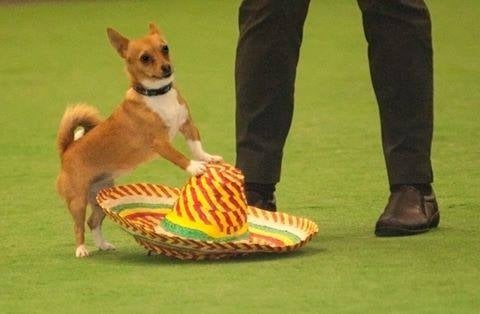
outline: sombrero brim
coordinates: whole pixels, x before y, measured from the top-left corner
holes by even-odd
[[[134,237],[137,242],[151,252],[162,254],[182,259],[216,259],[259,252],[266,252],[279,253],[293,251],[305,245],[318,231],[318,227],[312,220],[278,212],[271,212],[248,206],[247,215],[249,234],[248,239],[228,242],[215,242],[190,239],[171,234],[157,227],[167,213],[171,211],[172,207],[179,195],[180,189],[159,185],[139,183],[113,187],[100,191],[97,196],[97,201],[106,214],[115,222]]]

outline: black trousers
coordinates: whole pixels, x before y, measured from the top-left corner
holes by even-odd
[[[362,13],[364,30],[368,45],[368,53],[371,77],[379,108],[383,149],[390,184],[421,183],[432,183],[433,177],[430,156],[433,125],[433,80],[431,24],[428,10],[423,0],[357,0]],[[239,12],[239,22],[240,32],[237,49],[235,74],[236,86],[236,133],[237,157],[236,164],[245,174],[246,182],[265,183],[277,183],[280,179],[283,149],[292,119],[294,100],[294,85],[304,23],[308,10],[309,0],[243,0]]]

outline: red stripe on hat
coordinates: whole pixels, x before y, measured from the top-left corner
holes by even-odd
[[[201,193],[207,202],[211,209],[209,212],[211,214],[220,230],[223,232],[225,231],[225,227],[221,222],[221,221],[216,212],[216,207],[212,201],[210,197],[210,195],[207,190],[208,186],[205,181],[205,177],[202,177],[200,184],[199,184],[202,188],[203,189],[197,191],[197,193]]]
[[[221,232],[224,232],[225,230],[225,228],[221,222],[220,219],[217,214],[213,209],[211,212],[210,210],[210,213],[214,219]]]
[[[195,220],[189,208],[188,200],[186,196],[187,192],[188,191],[184,190],[183,189],[182,194],[180,197],[182,201],[183,207],[184,212],[186,213],[188,217],[191,221],[195,221]],[[182,216],[181,214],[180,216]]]
[[[240,187],[241,186],[243,186],[243,178],[240,178],[236,176],[232,175],[229,173],[223,173],[224,178],[229,181],[229,183],[233,184]]]
[[[168,190],[163,186],[159,185],[157,185],[157,188],[162,192],[162,196],[170,196],[170,194]]]
[[[180,194],[181,190],[180,188],[173,188],[169,187],[168,189],[169,191],[169,196],[173,198],[177,198]]]
[[[274,222],[277,222],[278,220],[278,216],[277,212],[272,212],[271,215],[273,219]]]
[[[129,185],[130,189],[135,192],[132,194],[142,195],[142,193],[137,189],[137,185]]]
[[[219,203],[220,207],[220,208],[224,208],[228,209],[230,208],[222,199],[222,195],[216,188],[211,178],[209,177],[205,177],[205,179],[209,187],[211,187],[211,188],[214,193],[216,197],[216,201]]]
[[[234,215],[237,222],[237,226],[243,226],[245,223],[245,219],[246,215],[243,215],[243,216],[238,213],[238,211],[235,211],[231,213]]]
[[[233,225],[233,223],[228,214],[228,212],[219,212],[219,214],[223,216],[225,219],[227,223],[227,229],[228,227]]]
[[[174,189],[170,188],[171,187],[164,186],[164,189],[167,191],[168,195],[166,196],[170,197],[174,197],[178,195],[178,193],[176,194]]]
[[[233,195],[237,196],[241,199],[243,199],[244,192],[242,186],[237,183],[233,182],[229,182],[232,184],[226,185],[226,187],[231,193]]]
[[[227,185],[223,185],[222,187],[227,193],[226,197],[227,197],[234,207],[228,206],[227,207],[233,211],[236,211],[240,209],[244,208],[245,205],[243,205],[239,204],[237,200],[235,199],[234,195],[237,195],[242,192],[238,192],[237,190],[237,194],[231,187]]]
[[[232,248],[236,250],[240,249],[240,247],[234,243],[230,242],[231,243],[228,243]]]
[[[235,198],[233,195],[231,190],[227,187],[226,189],[230,194],[228,195],[228,199],[232,204],[235,207],[230,209],[232,209],[232,211],[244,210],[242,209],[246,206],[244,204],[240,204]]]
[[[269,243],[269,245],[277,246],[280,247],[285,245],[283,241],[279,240],[279,239],[264,235],[262,235],[255,233],[251,233],[251,238],[259,239],[264,240]]]
[[[237,190],[237,194],[242,194],[244,191],[243,186],[242,188],[241,182],[231,182],[231,184],[230,184],[233,190],[234,188],[236,192]]]
[[[162,218],[166,215],[165,214],[157,213],[150,213],[146,214],[141,212],[136,212],[138,213],[133,213],[125,215],[124,219],[136,219],[141,218],[147,216],[152,216],[158,219],[164,219]]]
[[[293,223],[292,216],[288,215],[288,223],[289,225],[293,225]]]
[[[205,214],[202,210],[202,205],[199,201],[196,192],[196,190],[190,185],[189,187],[190,191],[193,201],[193,203],[191,207],[195,210],[200,218],[205,224],[210,225],[211,225],[211,223],[205,215]]]
[[[130,190],[129,190],[124,186],[118,186],[117,188],[122,191],[124,195],[130,195],[132,194]]]
[[[176,215],[181,217],[182,215],[180,207],[178,203],[177,203],[175,207],[174,208]]]
[[[193,217],[192,217],[190,212],[186,211],[185,210],[186,206],[189,205],[186,203],[186,199],[184,196],[185,192],[183,189],[181,194],[182,194],[178,199],[174,207],[175,212],[178,217],[184,217],[184,211],[185,211],[185,213],[191,221],[194,221]]]
[[[215,243],[216,246],[224,250],[228,250],[229,249],[227,245],[222,243],[216,242],[218,243]]]
[[[112,193],[114,193],[121,197],[124,197],[125,195],[123,192],[116,187],[114,188],[112,188]]]
[[[151,193],[149,194],[152,195],[152,193],[157,196],[160,197],[161,197],[161,195],[157,190],[154,185],[150,184],[147,184],[146,186]]]
[[[137,184],[138,187],[143,191],[143,195],[150,196],[151,196],[151,194],[147,188],[144,184]]]
[[[260,210],[261,213],[264,219],[268,220],[269,216],[267,215],[267,211],[263,210]]]
[[[109,198],[113,200],[117,200],[119,198],[112,194],[112,192],[111,190],[109,194],[104,200],[101,201],[105,201],[108,197]]]
[[[205,182],[207,178],[203,177],[202,180],[201,185],[204,191],[200,191],[206,200],[208,204],[212,210],[216,209],[217,207],[214,203],[210,196],[210,193],[208,193],[207,188],[212,188]],[[212,190],[212,193],[215,194],[215,190]]]

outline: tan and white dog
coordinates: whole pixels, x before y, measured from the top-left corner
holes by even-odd
[[[149,34],[145,37],[130,41],[112,28],[107,29],[109,40],[120,56],[125,60],[126,68],[131,80],[131,87],[126,93],[125,99],[109,118],[103,121],[95,108],[85,105],[77,105],[67,109],[61,120],[57,138],[57,143],[61,159],[61,170],[57,180],[57,192],[64,198],[73,217],[76,242],[76,257],[84,257],[89,255],[84,239],[86,208],[89,203],[93,211],[87,222],[91,230],[96,245],[103,251],[115,248],[102,237],[101,224],[105,216],[95,199],[98,190],[113,185],[114,178],[133,169],[139,164],[153,159],[159,155],[187,171],[192,175],[199,175],[205,171],[206,163],[220,161],[222,157],[208,154],[203,150],[198,130],[194,125],[186,102],[173,85],[174,77],[167,42],[162,34],[152,22]],[[184,135],[193,156],[193,160],[186,157],[172,146],[171,141],[179,130]]]

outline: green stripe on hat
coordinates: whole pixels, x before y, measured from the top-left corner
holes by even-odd
[[[218,238],[214,238],[203,232],[202,231],[185,227],[175,224],[168,220],[168,218],[166,218],[161,221],[160,226],[165,230],[171,233],[182,237],[191,239],[204,241],[223,242],[228,242],[241,240],[249,238],[249,232],[245,233],[239,236],[224,237]]]

